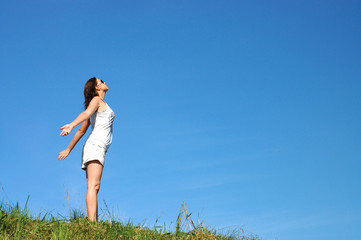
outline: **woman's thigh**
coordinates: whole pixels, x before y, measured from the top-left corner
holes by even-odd
[[[93,160],[95,161],[89,161],[87,165],[86,176],[88,184],[100,184],[101,176],[102,176],[103,166],[98,160]]]

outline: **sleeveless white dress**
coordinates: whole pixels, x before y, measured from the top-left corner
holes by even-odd
[[[91,115],[90,119],[92,130],[83,147],[81,168],[86,171],[87,164],[89,161],[98,160],[104,167],[105,155],[110,146],[112,142],[113,128],[113,123],[115,115],[112,109],[106,104],[107,108],[101,112],[96,112]]]

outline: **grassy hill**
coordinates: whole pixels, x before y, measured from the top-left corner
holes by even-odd
[[[260,240],[260,238],[253,236],[245,236],[242,229],[236,229],[227,234],[220,234],[215,230],[211,230],[202,223],[195,224],[191,218],[184,203],[177,219],[176,226],[174,231],[168,231],[162,226],[155,226],[151,229],[147,227],[136,225],[130,222],[124,223],[112,219],[106,220],[101,220],[98,222],[91,222],[87,220],[83,213],[73,210],[72,215],[69,219],[60,219],[55,217],[48,213],[41,213],[36,217],[32,216],[26,205],[23,209],[18,204],[12,205],[5,203],[0,203],[0,239],[17,239],[21,240],[28,239],[86,239],[130,239],[139,240],[143,239],[154,240],[171,240],[186,239],[193,240],[197,239],[232,240]],[[193,229],[188,231],[183,230],[186,228]]]

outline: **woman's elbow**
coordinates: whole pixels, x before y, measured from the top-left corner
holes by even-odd
[[[86,111],[85,111],[82,113],[84,120],[88,120],[90,118],[91,114],[90,114]]]
[[[78,129],[78,132],[80,136],[81,136],[85,135],[86,131],[85,129],[85,131],[82,129]]]

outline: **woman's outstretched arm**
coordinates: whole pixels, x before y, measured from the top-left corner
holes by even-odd
[[[70,143],[66,149],[59,153],[58,160],[64,160],[69,154],[78,142],[83,136],[86,132],[90,124],[90,120],[86,120],[88,121],[83,121],[83,122],[81,126],[76,133]]]
[[[75,127],[86,120],[88,120],[93,113],[98,110],[101,101],[100,97],[97,96],[93,98],[89,104],[89,105],[85,111],[80,114],[79,115],[72,123],[64,125],[64,126],[60,128],[63,131],[59,134],[62,136],[65,136],[69,134],[72,130]]]

